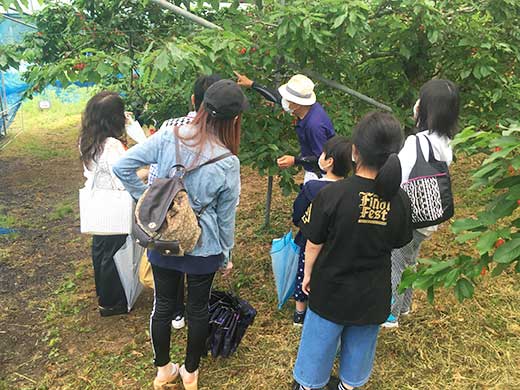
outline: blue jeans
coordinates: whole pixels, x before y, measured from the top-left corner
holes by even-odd
[[[321,317],[308,308],[303,329],[297,358],[293,372],[294,378],[300,385],[314,389],[319,389],[325,386],[329,381],[337,351],[338,344],[340,343],[339,360],[340,358],[339,373],[340,379],[343,383],[353,387],[360,387],[368,381],[371,374],[375,355],[379,325],[347,326],[334,323]]]

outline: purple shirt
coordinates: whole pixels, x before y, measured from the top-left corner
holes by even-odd
[[[319,103],[315,103],[303,119],[298,120],[295,128],[301,148],[301,157],[315,156],[315,157],[319,158],[323,150],[323,147],[326,142],[336,134],[332,123],[329,117],[323,108]],[[312,171],[312,167],[307,164],[303,164],[305,170]]]

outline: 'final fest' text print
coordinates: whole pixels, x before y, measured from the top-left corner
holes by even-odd
[[[388,215],[390,211],[390,202],[384,201],[377,195],[373,193],[369,192],[360,192],[360,215],[358,223],[369,224],[373,224],[386,226],[387,224]]]

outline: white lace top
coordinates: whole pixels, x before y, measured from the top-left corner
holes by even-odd
[[[95,186],[96,188],[105,189],[114,189],[123,190],[125,189],[122,183],[114,174],[112,169],[114,164],[124,155],[125,149],[122,143],[118,140],[112,137],[110,137],[105,140],[102,153],[98,156],[97,161],[91,163],[89,169],[84,165],[84,175],[86,178],[85,187],[90,188],[96,175]]]

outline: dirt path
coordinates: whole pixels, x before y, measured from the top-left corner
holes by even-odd
[[[45,341],[47,329],[43,325],[48,308],[45,303],[52,299],[52,294],[61,283],[64,277],[75,269],[75,262],[86,255],[84,243],[77,240],[78,234],[77,222],[74,214],[67,209],[60,210],[67,215],[60,215],[59,207],[69,202],[74,197],[81,180],[81,174],[79,162],[61,158],[44,161],[25,157],[13,158],[0,156],[0,212],[14,220],[13,227],[17,230],[17,234],[0,236],[0,295],[2,303],[0,318],[0,373],[13,372],[30,378],[39,376],[46,360],[47,347]]]

